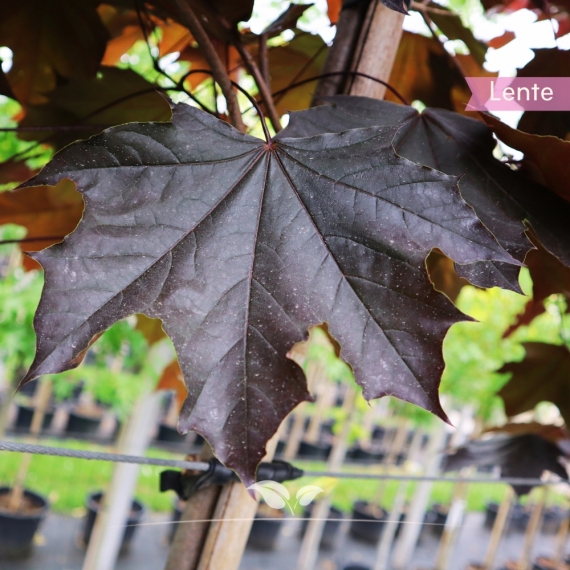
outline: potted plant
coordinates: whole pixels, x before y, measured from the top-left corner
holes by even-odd
[[[270,550],[275,549],[285,516],[282,510],[273,508],[262,501],[259,506],[254,520],[251,529],[247,544],[248,547],[260,550]]]
[[[121,555],[127,554],[130,548],[137,526],[144,518],[146,510],[143,504],[136,499],[132,501],[130,513],[124,528],[118,528],[116,532],[123,532],[120,551]],[[83,546],[87,547],[94,527],[96,518],[100,508],[103,495],[102,491],[89,494],[86,504],[87,512],[85,519],[81,537]]]
[[[49,508],[47,499],[38,494],[28,490],[24,490],[22,500],[16,511],[10,507],[10,500],[13,490],[8,487],[0,487],[0,560],[11,559],[20,559],[29,556],[32,550],[33,538],[39,526],[45,517]]]
[[[356,501],[353,505],[352,519],[355,519],[351,522],[350,529],[350,535],[357,539],[372,544],[376,544],[380,538],[385,521],[388,516],[388,512],[378,505],[369,503],[362,501]]]
[[[320,546],[321,548],[332,549],[336,542],[337,536],[344,514],[340,509],[331,505],[327,519],[324,526]],[[303,512],[304,519],[300,528],[300,535],[303,536],[308,526],[308,519],[310,519],[313,506],[311,503]]]

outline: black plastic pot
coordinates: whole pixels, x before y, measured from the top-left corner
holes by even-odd
[[[336,537],[342,521],[344,517],[343,512],[332,506],[329,511],[328,519],[325,524],[320,544],[320,547],[326,549],[332,549],[336,542]],[[303,520],[300,530],[300,535],[303,536],[308,526],[308,520]],[[312,510],[312,505],[310,505],[303,513],[303,517],[310,518]]]
[[[505,528],[506,533],[507,532],[517,531],[522,532],[525,530],[529,520],[530,512],[521,505],[517,503],[511,507]],[[498,513],[499,507],[499,503],[491,502],[486,505],[484,524],[487,529],[492,529]]]
[[[253,522],[247,544],[247,546],[254,549],[267,551],[275,548],[284,519],[275,517],[267,516],[258,512]],[[281,511],[276,511],[276,514],[282,515]]]
[[[438,504],[434,504],[431,509],[427,511],[424,520],[424,525],[427,526],[428,530],[437,536],[441,536],[443,532],[445,524],[447,520],[448,513],[447,509],[442,506]]]
[[[116,532],[123,532],[123,536],[121,545],[120,554],[123,555],[127,553],[130,547],[138,523],[140,523],[145,513],[145,509],[142,503],[133,499],[131,510],[124,529],[118,528]],[[88,545],[95,522],[102,496],[102,492],[97,492],[88,496],[86,507],[87,511],[82,537],[84,545]]]
[[[384,427],[380,426],[375,426],[372,431],[371,438],[374,440],[382,440],[386,433],[386,429]]]
[[[362,462],[380,462],[384,460],[385,455],[382,451],[373,449],[364,449],[359,446],[356,446],[347,451],[347,458],[353,461]]]
[[[357,539],[372,544],[376,544],[380,538],[388,513],[383,508],[379,517],[373,515],[370,511],[369,504],[362,501],[356,501],[353,505],[353,520],[350,526],[350,534]]]
[[[20,405],[19,404],[16,418],[14,424],[14,428],[19,431],[29,431],[34,413],[34,408],[26,406]],[[42,431],[49,429],[53,418],[53,412],[49,411],[44,414],[42,425]]]
[[[494,525],[498,512],[500,505],[495,502],[491,502],[486,504],[485,512],[484,527],[491,529]]]
[[[553,506],[545,509],[543,517],[542,532],[546,534],[553,534],[557,533],[563,520],[568,516],[568,512],[561,508],[557,506]]]
[[[68,421],[65,430],[66,434],[76,436],[84,436],[91,437],[97,435],[101,421],[101,417],[92,417],[80,414],[76,412],[69,412]]]
[[[25,489],[24,496],[30,500],[39,509],[29,514],[21,513],[11,513],[0,511],[0,560],[12,560],[25,558],[30,555],[32,550],[33,538],[40,524],[46,515],[48,508],[48,503],[46,498]],[[10,488],[6,487],[0,487],[0,495],[6,495],[10,492]]]
[[[304,441],[301,441],[299,447],[297,457],[307,458],[325,460],[329,457],[332,447],[330,444],[318,443],[315,444]]]
[[[512,530],[520,532],[524,532],[528,525],[530,518],[530,511],[522,505],[517,503],[518,504],[513,505],[509,514],[510,521],[509,522],[509,526]]]
[[[29,382],[28,382],[21,387],[19,388],[18,392],[24,396],[33,397],[37,388],[38,384],[37,378],[33,380]]]
[[[156,441],[161,442],[168,443],[183,444],[186,440],[186,434],[183,435],[178,432],[177,428],[160,422],[156,438]]]

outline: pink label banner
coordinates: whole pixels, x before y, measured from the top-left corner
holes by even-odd
[[[570,111],[570,77],[465,77],[472,94],[466,108],[467,111]]]

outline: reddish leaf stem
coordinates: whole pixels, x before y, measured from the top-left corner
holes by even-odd
[[[269,118],[275,131],[278,132],[282,129],[280,118],[274,103],[272,94],[267,83],[264,79],[260,70],[252,56],[239,38],[236,38],[234,45],[238,51],[245,65],[249,72],[253,77],[258,87],[262,102],[263,102]]]
[[[194,12],[188,3],[183,0],[172,0],[178,11],[183,25],[189,29],[197,43],[212,71],[213,76],[221,88],[227,102],[228,112],[232,123],[240,132],[245,132],[246,128],[243,122],[236,95],[232,87],[232,82],[221,59],[215,49],[211,41]]]

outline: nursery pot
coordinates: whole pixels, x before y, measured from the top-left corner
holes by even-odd
[[[384,437],[386,433],[386,429],[384,427],[380,426],[375,426],[372,431],[371,438],[374,440],[382,440]]]
[[[426,512],[424,520],[424,525],[434,534],[441,536],[443,532],[445,524],[447,520],[448,513],[447,509],[442,506],[438,504],[434,504],[432,508]]]
[[[308,458],[315,459],[326,460],[330,454],[332,447],[330,444],[318,443],[315,444],[304,441],[300,441],[299,447],[297,456],[303,458]]]
[[[320,547],[327,549],[331,548],[335,545],[336,537],[342,521],[341,520],[344,516],[341,510],[331,506],[328,516],[328,520],[325,523],[321,540]],[[305,534],[308,524],[308,520],[303,520],[300,530],[301,537]],[[312,505],[310,505],[303,513],[303,518],[308,519],[311,515],[312,509]]]
[[[4,510],[4,504],[8,497],[11,489],[7,487],[0,487],[0,560],[25,558],[31,554],[33,538],[48,509],[47,500],[41,496],[28,490],[24,490],[24,501],[27,508],[20,512],[13,513]]]
[[[35,410],[34,408],[27,406],[19,405],[16,418],[14,425],[15,429],[23,431],[29,431]],[[54,413],[51,411],[45,413],[42,422],[42,431],[49,429]]]
[[[251,528],[250,534],[248,539],[247,546],[259,550],[272,550],[275,548],[284,519],[283,512],[272,508],[265,504],[260,504]]]
[[[356,446],[349,450],[347,454],[348,458],[354,461],[365,462],[380,462],[384,459],[385,455],[382,451],[371,449],[364,449],[359,446]]]
[[[186,440],[186,434],[183,435],[179,433],[176,427],[170,426],[160,422],[156,438],[156,441],[161,442],[183,444]]]
[[[69,412],[67,425],[65,431],[68,435],[79,435],[92,436],[97,434],[101,423],[101,417],[88,416],[77,412]]]
[[[546,534],[556,534],[563,520],[568,516],[568,512],[557,506],[553,506],[545,509],[543,516],[542,532]]]
[[[133,500],[130,513],[126,523],[125,529],[117,528],[117,532],[122,532],[123,536],[121,545],[120,554],[124,554],[128,552],[132,540],[138,523],[140,523],[145,513],[145,509],[142,503],[136,500]],[[102,492],[97,492],[88,496],[86,505],[87,509],[87,514],[85,518],[85,522],[82,536],[84,545],[88,545],[99,509],[102,496]]]
[[[380,538],[385,521],[388,514],[385,510],[363,501],[356,501],[353,505],[353,520],[350,526],[350,534],[356,539],[373,544],[376,544]]]

